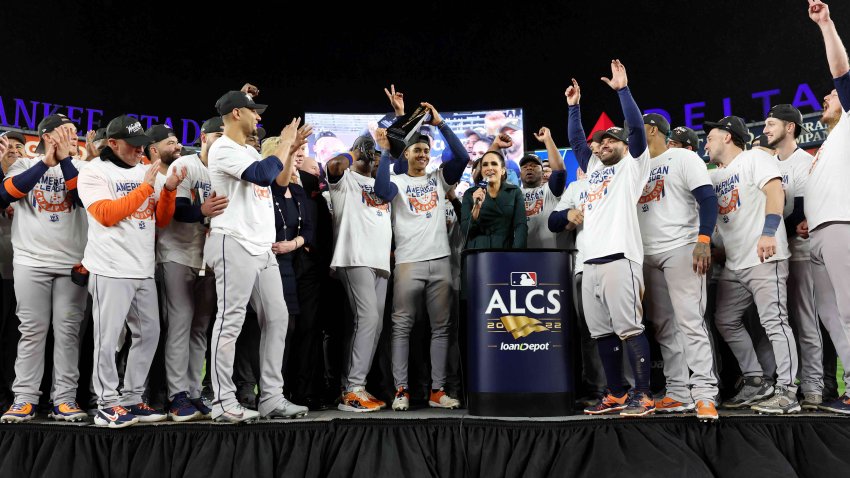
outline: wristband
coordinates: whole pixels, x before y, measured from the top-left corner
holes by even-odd
[[[709,236],[701,234],[698,237],[698,243],[710,244],[710,236]]]
[[[770,237],[774,237],[782,218],[780,214],[766,214],[762,234],[764,236]]]

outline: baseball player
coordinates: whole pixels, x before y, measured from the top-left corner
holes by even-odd
[[[603,135],[599,156],[593,155],[586,141],[579,110],[580,88],[575,79],[565,93],[569,108],[569,139],[581,167],[588,175],[588,191],[583,218],[585,241],[585,262],[582,285],[582,300],[590,334],[597,340],[601,360],[606,373],[609,391],[599,404],[585,409],[586,414],[602,414],[618,412],[628,416],[642,416],[654,413],[655,403],[649,390],[650,370],[649,345],[642,322],[643,275],[642,271],[643,251],[635,205],[640,197],[649,172],[649,155],[640,111],[631,95],[625,68],[619,60],[611,60],[612,79],[602,78],[618,94],[625,118],[630,127],[628,132],[618,127],[608,128]],[[635,388],[628,394],[623,385],[624,379],[622,365],[623,347],[626,351],[635,376]],[[565,214],[570,222],[575,222],[582,211],[570,208]]]
[[[167,329],[164,350],[169,402],[169,417],[175,421],[186,421],[201,417],[208,417],[212,410],[201,398],[201,379],[207,345],[207,329],[215,312],[215,279],[203,263],[203,249],[210,218],[220,215],[228,204],[227,197],[213,193],[207,168],[209,149],[223,133],[223,120],[214,116],[202,124],[200,137],[201,149],[199,153],[176,158],[169,167],[169,171],[186,170],[186,178],[177,188],[174,218],[167,228],[159,231],[157,247],[157,262],[162,271],[162,285]],[[173,136],[167,134],[161,141],[177,141]],[[156,150],[156,143],[149,148]]]
[[[397,193],[397,187],[390,180],[390,168],[389,143],[386,137],[386,130],[378,128],[375,134],[384,151],[374,178],[371,173],[374,166],[374,145],[359,139],[348,153],[335,156],[328,160],[327,167],[334,227],[334,249],[331,266],[343,284],[353,315],[353,335],[345,341],[350,349],[344,352],[342,379],[343,394],[338,410],[353,412],[373,412],[385,407],[385,403],[366,391],[366,378],[372,364],[382,328],[388,278],[390,274],[390,255],[392,236],[391,202]]]
[[[12,226],[12,242],[14,250],[14,282],[21,336],[15,365],[14,404],[0,419],[4,422],[21,422],[34,417],[40,394],[39,390],[44,370],[44,351],[47,335],[52,323],[54,332],[53,369],[53,409],[50,416],[57,420],[80,421],[87,415],[75,402],[79,376],[78,363],[80,344],[80,331],[86,304],[86,290],[71,282],[71,268],[80,262],[85,245],[86,223],[76,192],[78,170],[86,163],[72,158],[76,151],[76,128],[67,116],[55,114],[44,118],[37,127],[42,139],[37,148],[38,157],[18,159],[9,169],[0,194],[8,202],[18,201]]]
[[[596,343],[590,336],[582,303],[582,284],[584,265],[584,249],[583,218],[587,196],[588,184],[587,177],[582,169],[578,168],[576,172],[576,180],[570,183],[553,212],[549,214],[548,225],[549,230],[554,233],[561,233],[565,231],[575,231],[575,247],[573,275],[573,297],[575,297],[575,308],[579,321],[579,328],[581,340],[582,378],[589,393],[587,403],[583,406],[594,406],[605,394],[605,388],[606,382]],[[580,211],[573,214],[572,222],[566,218],[570,209]],[[598,147],[603,131],[600,131],[596,142]]]
[[[546,146],[549,159],[549,164],[553,172],[548,182],[544,184],[543,179],[543,163],[537,155],[530,153],[522,157],[519,162],[522,186],[521,190],[524,196],[526,216],[528,221],[528,231],[527,248],[558,248],[563,249],[568,247],[569,234],[553,234],[548,228],[548,218],[558,203],[565,187],[566,177],[563,160],[552,138],[550,130],[543,126],[534,137]]]
[[[393,301],[392,365],[396,392],[393,404],[393,410],[402,411],[409,409],[408,364],[410,336],[423,296],[431,327],[430,353],[431,367],[431,388],[429,406],[439,408],[458,408],[461,402],[445,393],[446,368],[449,346],[451,308],[453,303],[450,250],[445,219],[445,193],[459,181],[469,160],[468,152],[431,103],[421,103],[431,113],[431,125],[439,129],[449,147],[443,159],[444,167],[426,173],[430,160],[430,146],[428,137],[420,134],[414,135],[409,141],[400,164],[406,163],[407,171],[390,178],[399,191],[392,201],[392,211],[395,245],[395,259]],[[388,143],[380,146],[386,151],[390,148]]]
[[[693,129],[683,126],[679,126],[671,130],[667,143],[667,148],[683,148],[695,152],[697,151],[699,144],[698,134]]]
[[[822,121],[831,130],[811,165],[805,188],[804,210],[806,219],[797,229],[798,234],[810,236],[812,270],[817,311],[834,344],[843,364],[850,364],[850,264],[850,210],[847,206],[850,202],[850,164],[846,161],[850,153],[850,63],[845,48],[830,16],[829,7],[819,0],[809,0],[808,16],[819,26],[824,40],[827,58],[835,87],[824,99]],[[850,414],[850,391],[837,400],[824,404],[819,408],[839,413]]]
[[[744,383],[737,395],[724,404],[728,409],[750,406],[757,411],[772,414],[796,413],[801,409],[796,397],[797,352],[793,333],[789,325],[786,306],[789,251],[781,217],[784,195],[781,184],[781,175],[774,159],[760,150],[744,150],[749,133],[742,118],[728,115],[717,122],[706,122],[704,128],[707,133],[705,151],[719,167],[711,171],[710,175],[718,200],[718,230],[722,234],[726,256],[725,267],[733,273],[737,281],[719,281],[715,319],[716,327],[735,355],[744,376]],[[759,319],[771,343],[777,367],[776,389],[763,380],[763,371],[754,350],[752,341],[743,324],[743,314],[754,300],[758,309]]]
[[[211,231],[204,248],[204,258],[212,266],[216,280],[217,311],[211,347],[212,365],[212,383],[215,396],[212,406],[212,417],[218,421],[237,423],[253,420],[260,416],[267,418],[291,418],[307,415],[307,408],[289,402],[283,395],[282,365],[288,318],[277,261],[271,247],[275,239],[275,224],[270,186],[294,151],[303,144],[310,131],[309,125],[299,128],[300,119],[295,119],[280,133],[283,138],[276,154],[263,160],[254,148],[246,145],[246,137],[256,134],[257,123],[266,106],[256,104],[250,94],[239,91],[229,91],[219,98],[216,107],[224,122],[224,134],[208,150],[208,166],[212,190],[233,202],[211,221]],[[259,412],[243,408],[237,400],[232,377],[236,341],[245,319],[246,306],[250,302],[257,314],[261,332]]]
[[[819,322],[815,306],[809,240],[796,234],[797,226],[805,220],[804,209],[804,192],[809,170],[814,157],[797,146],[796,138],[804,131],[802,114],[791,104],[779,104],[771,109],[765,122],[764,133],[769,147],[776,150],[775,158],[782,177],[782,185],[785,192],[785,206],[783,211],[785,230],[790,249],[788,291],[788,304],[795,326],[795,333],[799,342],[801,389],[805,399],[800,404],[803,409],[817,410],[822,401],[823,391],[823,346]]]
[[[691,411],[695,408],[699,419],[716,420],[718,416],[714,401],[718,391],[717,378],[713,370],[713,353],[704,317],[706,305],[706,275],[710,269],[710,240],[717,218],[717,199],[704,162],[697,154],[683,148],[668,149],[666,142],[671,127],[663,115],[647,114],[643,118],[651,157],[648,181],[638,202],[637,209],[642,235],[644,256],[643,269],[647,292],[644,298],[648,319],[652,322],[663,359],[666,382],[666,396],[656,403],[656,410],[663,413]]]
[[[180,173],[169,175],[158,202],[152,198],[159,162],[144,167],[141,163],[143,147],[151,142],[137,119],[125,115],[113,119],[107,126],[108,146],[101,151],[101,156],[83,169],[79,176],[79,194],[88,216],[88,240],[81,265],[89,272],[88,289],[92,297],[94,324],[94,370],[92,378],[99,408],[94,420],[97,426],[121,428],[138,423],[164,420],[166,416],[149,407],[142,399],[146,379],[159,337],[158,305],[154,280],[154,245],[155,227],[164,227],[172,218],[176,188],[183,178]],[[119,394],[115,356],[116,344],[126,321],[132,334],[132,344],[128,356],[123,388]]]
[[[8,201],[0,197],[0,277],[0,297],[0,364],[0,410],[7,410],[12,404],[14,400],[14,395],[11,388],[14,377],[14,366],[16,359],[16,352],[20,334],[18,327],[20,323],[15,313],[16,303],[13,284],[13,253],[11,240],[12,216]],[[3,178],[14,163],[24,156],[26,138],[19,132],[8,132],[0,136],[0,166]]]

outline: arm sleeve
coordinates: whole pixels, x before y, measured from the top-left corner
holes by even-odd
[[[463,197],[461,209],[461,231],[466,235],[466,242],[471,238],[480,234],[479,222],[477,220],[473,220],[471,215],[473,203],[472,195],[474,191],[478,189],[477,187],[470,187],[465,193]],[[463,244],[464,248],[467,244]]]
[[[176,188],[174,191],[170,191],[163,187],[156,205],[156,226],[159,228],[164,228],[168,226],[175,212]]]
[[[517,249],[523,249],[527,247],[527,239],[528,227],[524,200],[520,189],[516,189],[514,194],[517,196],[514,204],[513,219],[514,227],[512,248]]]
[[[177,221],[187,223],[203,222],[203,216],[200,205],[193,205],[190,199],[183,197],[177,197],[175,203],[175,208],[173,218]]]
[[[590,158],[592,153],[586,141],[586,136],[581,121],[580,105],[569,106],[568,133],[569,143],[575,154],[581,169],[586,172]]]
[[[60,162],[60,167],[63,175],[68,196],[69,196],[73,204],[82,208],[82,202],[80,201],[77,189],[77,183],[79,172],[73,162],[72,158],[68,157]]]
[[[449,147],[443,151],[442,159],[444,164],[444,177],[447,183],[452,185],[458,183],[466,166],[470,161],[469,155],[462,143],[448,125],[443,122],[439,129]]]
[[[548,220],[548,228],[551,232],[555,233],[559,233],[564,231],[566,227],[569,222],[567,218],[567,214],[570,209],[565,209],[561,210],[555,210],[550,213]]]
[[[786,217],[784,222],[787,236],[792,237],[796,236],[796,226],[805,219],[804,208],[804,197],[794,197],[794,206],[792,212]]]
[[[551,173],[550,178],[547,184],[548,184],[550,190],[554,196],[559,197],[563,194],[566,184],[566,170],[556,170]]]
[[[386,159],[392,162],[393,166],[393,174],[398,175],[406,174],[408,170],[409,166],[407,161],[403,159],[398,159],[392,158],[388,151],[384,151],[382,154],[382,162]]]
[[[33,189],[40,179],[49,168],[43,161],[37,161],[33,166],[17,175],[7,179],[3,182],[3,186],[0,190],[0,196],[6,202],[11,203],[23,197]]]
[[[266,188],[272,184],[283,169],[282,165],[279,158],[275,156],[270,156],[260,161],[256,161],[250,164],[241,174],[241,179]]]
[[[143,183],[127,195],[119,199],[103,199],[93,202],[87,209],[94,219],[103,225],[109,227],[113,226],[122,220],[128,217],[140,207],[154,192],[154,188],[147,183]]]
[[[837,91],[842,108],[845,112],[850,110],[850,70],[847,73],[833,80]]]
[[[691,191],[699,206],[699,234],[711,237],[715,227],[718,213],[716,194],[713,187],[709,185],[703,185]]]
[[[632,157],[637,158],[646,150],[647,146],[645,130],[643,124],[643,119],[640,111],[630,92],[629,88],[625,87],[617,92],[620,100],[622,109],[625,119],[629,126],[629,150]]]
[[[396,185],[390,181],[390,161],[385,161],[382,157],[375,179],[375,187],[374,185],[375,194],[383,200],[389,202],[395,197],[398,192],[398,189]]]

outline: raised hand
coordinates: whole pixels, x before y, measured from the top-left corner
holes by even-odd
[[[145,173],[144,178],[144,182],[155,188],[156,178],[159,173],[159,168],[161,164],[161,160],[158,159],[150,165]]]
[[[60,161],[71,156],[73,156],[78,152],[76,136],[67,128],[59,128],[55,130],[57,142],[56,157],[57,161]]]
[[[308,137],[312,134],[313,130],[312,125],[305,124],[298,128],[295,139],[290,147],[290,154],[293,154],[298,151],[298,149],[308,142]]]
[[[86,160],[89,160],[99,155],[99,153],[94,145],[94,139],[96,135],[96,130],[89,130],[86,135],[86,147],[85,145],[86,153]]]
[[[169,191],[174,191],[178,186],[185,178],[187,174],[187,169],[185,166],[181,168],[175,168],[166,180],[164,187]]]
[[[550,129],[546,127],[541,127],[538,133],[534,133],[534,138],[541,142],[545,143],[552,140]]]
[[[249,95],[253,98],[259,95],[259,89],[255,86],[249,83],[247,83],[239,90]]]
[[[284,127],[281,131],[280,137],[282,143],[292,144],[295,140],[298,134],[298,130],[300,126],[301,120],[300,116],[297,118],[293,118],[291,122]]]
[[[612,75],[610,79],[605,76],[600,79],[617,92],[618,91],[626,87],[628,83],[625,66],[617,59],[611,61],[611,67]]]
[[[385,87],[384,90],[396,115],[400,116],[404,115],[405,105],[404,107],[403,93],[396,91],[392,83],[390,88],[388,91]]]
[[[214,217],[222,214],[229,203],[227,196],[217,196],[217,192],[213,191],[212,195],[205,200],[201,207],[201,213],[207,217]]]
[[[57,155],[58,143],[51,131],[51,133],[44,134],[42,138],[45,144],[45,151],[44,156],[42,160],[48,167],[52,167],[59,164],[59,159],[57,159]],[[6,139],[5,137],[2,139]]]
[[[572,85],[567,88],[565,92],[565,96],[567,100],[568,105],[571,106],[578,105],[580,101],[581,94],[579,84],[573,77],[571,80]]]
[[[4,135],[0,137],[0,158],[4,157],[6,153],[8,150],[9,142],[8,138]]]
[[[426,102],[421,102],[421,106],[428,109],[431,115],[431,120],[429,124],[436,126],[440,124],[443,120],[443,119],[435,108],[430,103]]]
[[[391,146],[387,136],[387,130],[383,128],[379,128],[375,130],[376,143],[380,146],[382,151],[389,151]]]
[[[819,25],[824,25],[831,22],[829,7],[820,0],[808,0],[809,7],[808,8],[808,12],[810,19]]]
[[[493,142],[493,146],[503,149],[510,148],[513,144],[510,136],[506,134],[501,133],[496,135]]]

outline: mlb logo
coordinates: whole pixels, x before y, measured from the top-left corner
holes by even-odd
[[[511,272],[511,280],[510,282],[512,286],[521,286],[536,287],[538,283],[537,274],[536,272]]]

